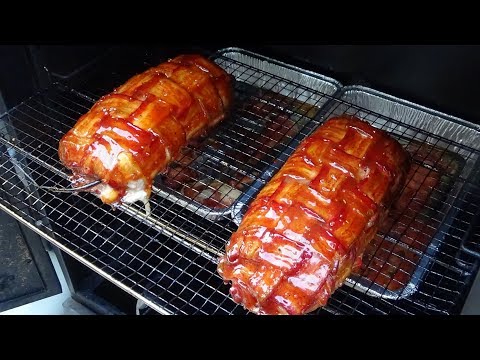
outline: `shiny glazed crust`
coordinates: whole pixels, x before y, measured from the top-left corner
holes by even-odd
[[[98,179],[102,180],[102,184],[93,189],[104,203],[110,204],[125,200],[128,190],[143,191],[146,198],[150,196],[152,181],[159,172],[164,171],[168,164],[188,141],[215,125],[225,117],[232,97],[231,78],[225,71],[204,57],[197,55],[181,55],[133,77],[109,94],[103,97],[64,135],[59,144],[58,155],[63,164],[73,172],[73,180],[79,185]]]
[[[325,305],[332,294],[361,262],[363,252],[376,233],[380,222],[384,219],[392,202],[399,194],[404,184],[410,164],[409,156],[399,143],[384,132],[356,118],[346,116],[329,119],[301,144],[283,166],[252,202],[239,227],[227,244],[225,255],[220,258],[218,270],[225,281],[231,283],[230,293],[234,301],[256,314],[305,314]]]

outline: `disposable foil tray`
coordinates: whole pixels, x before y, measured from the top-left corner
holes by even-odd
[[[250,201],[278,167],[279,158],[285,158],[291,153],[306,134],[318,125],[322,109],[339,89],[341,85],[333,79],[297,68],[241,49],[231,48],[217,52],[211,59],[235,78],[233,107],[229,117],[206,136],[185,148],[179,158],[171,164],[167,173],[157,178],[154,184],[154,193],[190,210],[202,218],[215,221],[224,216],[230,216],[239,221],[237,210]]]
[[[445,236],[459,208],[452,206],[463,187],[463,183],[470,181],[478,161],[480,146],[478,128],[461,120],[371,89],[359,86],[351,86],[343,89],[339,97],[340,101],[332,105],[327,117],[343,114],[353,115],[370,122],[373,126],[383,129],[399,141],[412,156],[413,162],[407,185],[376,237],[366,250],[362,268],[347,279],[346,284],[370,295],[390,299],[401,299],[411,296],[416,290],[434,260],[439,249],[445,242]]]

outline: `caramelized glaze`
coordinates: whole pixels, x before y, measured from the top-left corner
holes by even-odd
[[[103,97],[84,115],[78,120],[74,127],[63,136],[59,145],[59,157],[63,164],[73,172],[72,178],[78,183],[99,179],[110,188],[109,193],[100,193],[99,186],[93,189],[105,203],[111,204],[121,201],[130,185],[139,182],[140,189],[150,196],[152,181],[158,173],[165,170],[168,164],[179,152],[182,146],[222,120],[229,108],[231,96],[231,77],[217,65],[198,55],[182,55],[135,76],[109,94]]]
[[[220,258],[218,271],[226,282],[231,282],[230,293],[234,301],[256,314],[305,314],[325,305],[333,292],[361,262],[362,255],[367,245],[374,237],[392,202],[398,195],[404,185],[410,162],[409,156],[399,143],[383,132],[356,118],[345,116],[328,120],[300,145],[284,165],[252,202],[239,227],[227,244],[225,255]]]

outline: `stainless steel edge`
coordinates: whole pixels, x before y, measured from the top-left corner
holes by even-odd
[[[476,132],[478,137],[470,139],[471,140],[467,146],[471,147],[477,150],[480,150],[480,125],[468,121],[421,105],[380,91],[378,90],[363,86],[358,85],[351,85],[347,86],[344,86],[337,95],[338,98],[343,100],[349,91],[362,91],[371,95],[383,98],[385,100],[398,103],[409,108],[426,113],[432,116],[439,117],[443,120],[457,124],[470,132],[466,135],[473,136],[471,131]],[[435,127],[430,127],[427,131],[432,132],[432,134],[444,136],[441,132],[437,133]],[[456,139],[459,144],[463,145],[464,139],[460,138],[461,139]],[[414,125],[419,127],[419,123]]]
[[[333,78],[322,75],[318,73],[295,66],[280,61],[263,55],[252,52],[248,50],[237,47],[226,47],[228,48],[223,48],[215,52],[212,56],[218,55],[222,55],[229,52],[237,52],[254,57],[256,57],[264,61],[267,61],[278,66],[284,67],[316,78],[325,81],[330,82],[338,88],[338,91],[342,89],[343,85],[337,80]]]
[[[141,300],[153,309],[163,315],[172,315],[173,313],[159,306],[131,289],[102,270],[92,264],[62,244],[57,241],[50,235],[40,230],[40,229],[16,214],[7,207],[0,203],[0,209],[4,211],[14,218],[63,251],[81,263],[100,275],[120,288],[136,298]]]
[[[480,271],[476,277],[472,284],[472,286],[468,295],[465,302],[460,315],[480,315]]]

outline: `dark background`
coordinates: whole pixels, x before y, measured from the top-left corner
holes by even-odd
[[[480,45],[269,45],[261,46],[220,42],[206,45],[198,44],[176,46],[159,44],[123,45],[126,53],[134,50],[152,48],[169,56],[184,51],[214,51],[223,47],[238,46],[333,77],[344,84],[362,84],[440,111],[480,124],[480,109],[477,98],[477,84],[480,79]],[[74,76],[81,67],[105,53],[113,45],[93,45],[0,45],[0,85],[7,107],[11,107],[32,93],[32,89],[41,85],[43,79],[32,76],[32,70],[41,74],[45,66],[51,74],[63,77]]]

